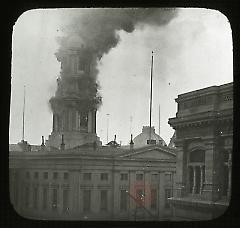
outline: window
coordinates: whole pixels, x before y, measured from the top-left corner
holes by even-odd
[[[73,73],[77,73],[78,63],[78,59],[76,55],[71,55],[70,57],[71,71]]]
[[[65,211],[65,212],[69,210],[69,190],[68,189],[64,189],[63,192],[63,211]]]
[[[121,190],[120,193],[120,211],[125,211],[127,210],[128,200],[128,192],[127,194],[126,190]]]
[[[87,131],[85,130],[87,130],[88,118],[88,113],[86,112],[82,112],[80,115],[80,124],[81,130]]]
[[[152,174],[151,179],[153,181],[158,181],[158,174]]]
[[[48,179],[48,172],[45,172],[43,173],[44,179]]]
[[[101,173],[101,180],[108,180],[108,173]]]
[[[229,155],[228,151],[224,151],[222,152],[223,154],[223,161],[227,163],[229,159]]]
[[[84,173],[83,176],[83,180],[91,180],[91,173]]]
[[[156,140],[152,139],[151,140],[147,140],[147,144],[149,145],[150,144],[156,144]]]
[[[39,177],[38,172],[35,172],[34,174],[34,178],[37,179],[38,179],[38,175]]]
[[[57,179],[58,178],[58,174],[59,173],[55,172],[53,174],[53,179]]]
[[[58,192],[57,189],[52,189],[52,209],[55,210],[57,209],[57,205],[58,201],[57,203],[58,197],[57,196]]]
[[[167,182],[171,182],[172,180],[172,174],[170,173],[165,173],[165,181]]]
[[[170,206],[168,200],[168,198],[172,197],[171,190],[172,189],[165,189],[165,208],[169,208]]]
[[[26,173],[26,178],[29,179],[30,179],[30,172],[28,170]]]
[[[69,178],[69,173],[67,172],[64,173],[64,178],[65,180]]]
[[[140,207],[143,205],[144,199],[144,193],[143,189],[137,189],[136,192],[136,203],[137,205],[135,206]]]
[[[157,208],[157,190],[155,189],[151,189],[151,209],[156,210]]]
[[[100,195],[100,210],[103,211],[107,211],[108,205],[107,190],[101,190]]]
[[[25,208],[28,208],[29,206],[29,201],[30,191],[29,186],[26,186],[25,189]]]
[[[83,211],[86,212],[90,211],[91,207],[91,190],[84,190],[83,193]]]
[[[37,209],[38,207],[38,188],[36,187],[34,187],[33,192],[33,205],[34,209]]]
[[[136,174],[136,180],[139,181],[143,180],[143,174]]]
[[[128,174],[126,173],[122,173],[120,177],[121,180],[128,180]]]
[[[205,166],[201,166],[197,165],[193,166],[190,165],[188,168],[189,180],[188,179],[189,192],[193,194],[200,194],[202,189],[203,184],[205,180]]]
[[[45,209],[47,208],[47,204],[49,203],[47,203],[48,197],[48,189],[47,188],[43,188],[43,201],[42,208]]]
[[[198,150],[200,149],[192,151],[189,154],[188,175],[188,179],[187,186],[189,193],[194,194],[201,194],[202,192],[203,185],[205,180],[205,151],[203,150]]]

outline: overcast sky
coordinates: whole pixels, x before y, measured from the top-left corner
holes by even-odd
[[[218,11],[203,9],[180,9],[178,15],[165,26],[144,26],[144,28],[138,28],[131,33],[119,31],[120,41],[116,47],[111,49],[109,53],[103,56],[98,65],[99,71],[98,80],[101,87],[100,92],[103,98],[103,103],[97,114],[97,134],[105,145],[107,133],[107,114],[109,114],[109,140],[114,138],[116,133],[118,142],[122,140],[122,144],[128,144],[130,137],[130,128],[134,137],[142,131],[142,126],[149,125],[149,107],[151,51],[154,50],[153,89],[153,106],[152,121],[158,134],[159,121],[159,103],[161,108],[161,137],[168,143],[173,133],[173,129],[167,123],[169,118],[176,116],[177,106],[174,100],[179,94],[210,86],[233,82],[232,36],[230,25],[227,18]],[[32,10],[26,12],[19,17],[13,29],[12,50],[12,82],[10,120],[10,143],[18,143],[22,137],[23,88],[26,84],[25,135],[25,139],[31,144],[40,144],[42,134],[46,139],[52,130],[52,115],[48,100],[54,95],[57,85],[56,81],[60,71],[60,65],[54,54],[58,48],[56,37],[62,35],[60,28],[63,22],[60,15],[64,11],[54,10]],[[132,116],[132,126],[130,127],[130,116]]]

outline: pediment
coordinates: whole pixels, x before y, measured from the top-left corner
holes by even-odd
[[[125,158],[148,159],[166,160],[176,159],[176,155],[174,153],[167,150],[164,150],[160,148],[150,148],[152,149],[148,149],[137,151],[131,151],[128,153],[121,156],[119,157]]]

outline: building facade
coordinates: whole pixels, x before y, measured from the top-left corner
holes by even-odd
[[[169,123],[175,130],[176,135],[175,140],[175,145],[177,149],[176,178],[176,188],[174,191],[174,197],[169,200],[172,207],[173,216],[176,220],[183,219],[191,220],[210,219],[222,215],[228,206],[231,195],[231,175],[233,127],[233,82],[219,86],[215,86],[179,95],[176,101],[178,104],[178,110],[175,118],[170,118]]]
[[[75,149],[51,150],[44,146],[27,151],[18,145],[11,145],[10,150],[9,161],[10,195],[11,201],[17,213],[24,217],[36,219],[79,220],[160,220],[167,219],[171,214],[171,210],[167,198],[172,196],[175,180],[176,155],[174,150],[160,145],[151,145],[138,149],[130,149],[125,150],[120,148],[106,147],[102,147],[92,148],[83,146]]]

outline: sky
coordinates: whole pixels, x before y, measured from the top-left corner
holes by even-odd
[[[233,81],[233,63],[231,27],[228,18],[218,11],[200,8],[179,8],[177,16],[164,26],[148,25],[137,27],[131,34],[119,30],[120,42],[106,54],[105,53],[98,63],[99,73],[97,79],[100,85],[100,93],[103,98],[103,103],[100,107],[97,114],[97,133],[104,145],[107,140],[107,130],[109,140],[113,140],[115,133],[117,137],[117,141],[128,145],[131,132],[134,137],[141,133],[143,126],[149,125],[150,70],[151,66],[151,52],[154,51],[153,75],[153,91],[152,124],[159,133],[159,104],[160,106],[160,134],[167,144],[175,131],[168,125],[168,119],[176,116],[177,104],[174,99],[180,94],[215,85],[219,85]],[[52,113],[48,101],[55,93],[57,86],[56,80],[60,73],[60,65],[55,56],[59,46],[55,38],[62,36],[61,27],[63,23],[62,13],[67,10],[70,15],[70,10],[45,9],[35,9],[23,13],[17,20],[13,28],[12,44],[11,101],[9,127],[9,143],[18,143],[22,138],[22,120],[24,89],[25,84],[25,139],[31,144],[41,144],[41,135],[47,139],[52,130]],[[107,120],[109,124],[107,129]]]

